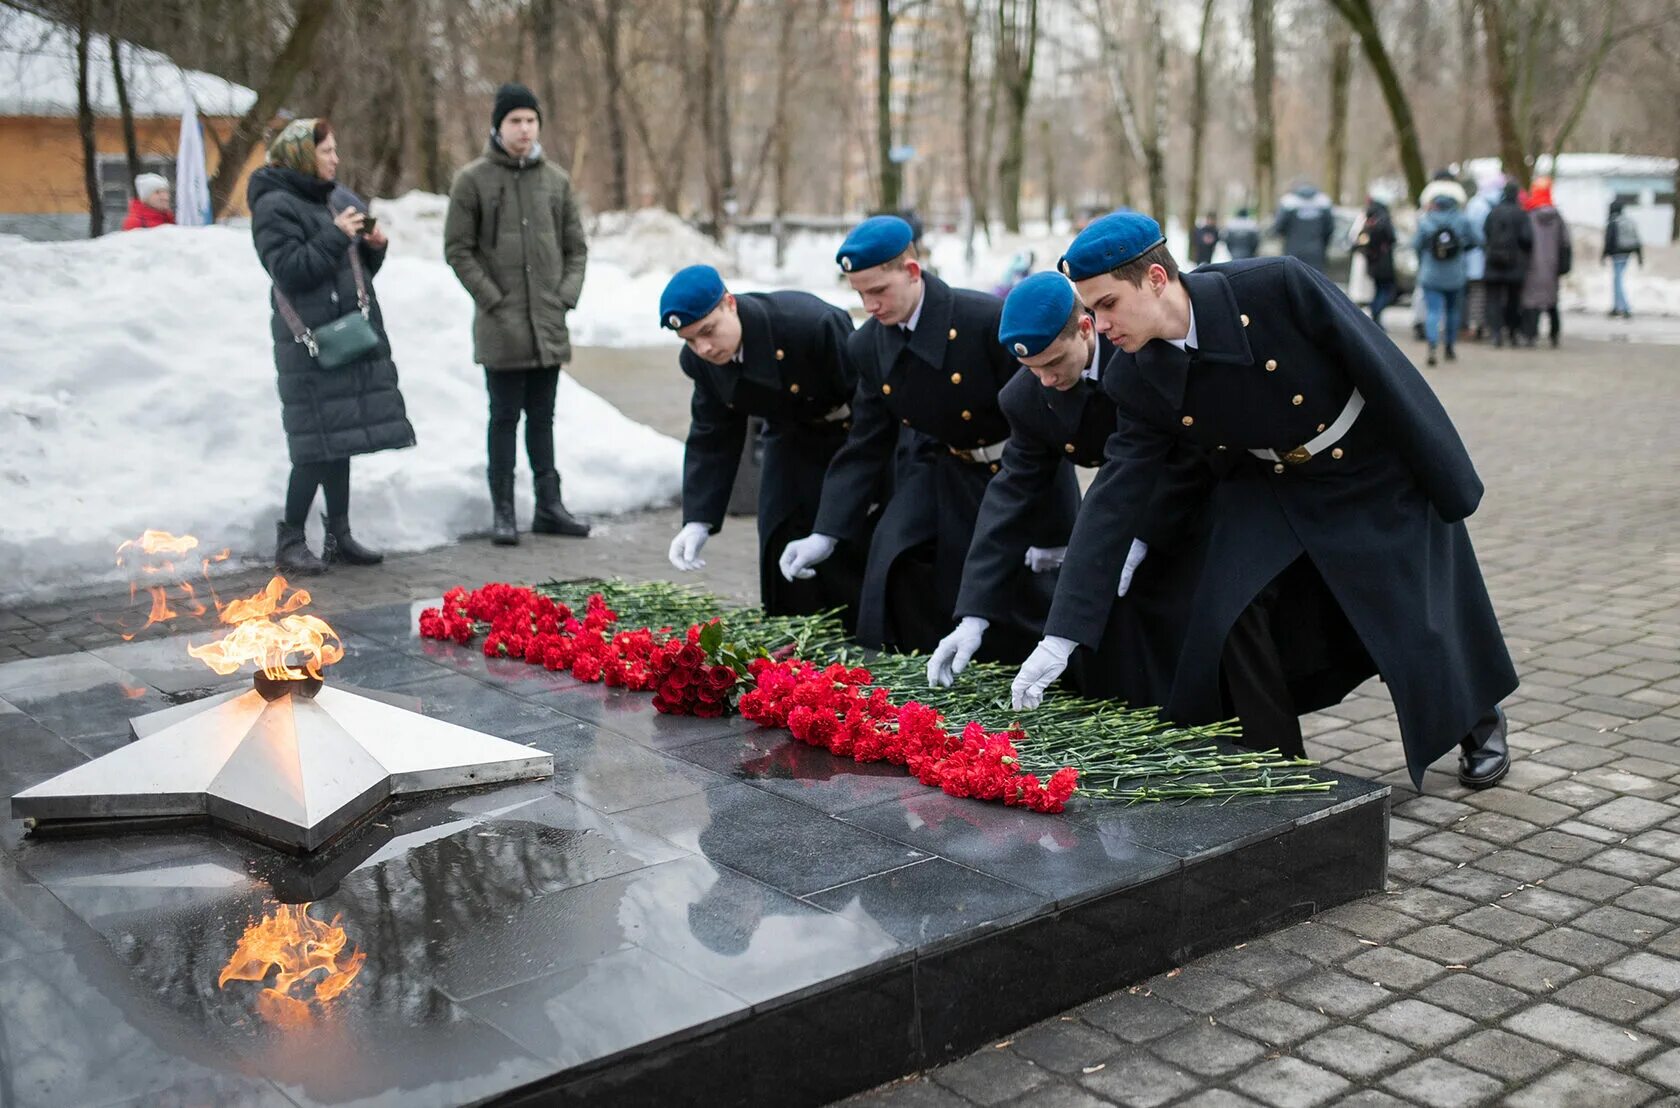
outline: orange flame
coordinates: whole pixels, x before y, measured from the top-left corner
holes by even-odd
[[[321,677],[321,669],[342,659],[344,652],[338,634],[320,618],[309,614],[293,614],[312,600],[307,590],[297,589],[287,596],[288,582],[277,574],[264,589],[248,598],[232,600],[220,609],[220,621],[235,628],[221,640],[200,646],[189,646],[187,651],[223,676],[232,674],[249,662],[259,665],[266,676],[277,681]],[[302,656],[302,669],[295,668],[287,662],[292,655]]]
[[[189,553],[197,548],[199,539],[190,535],[178,536],[166,531],[149,529],[137,539],[125,541],[116,550],[117,567],[128,568],[142,576],[153,577],[176,574],[174,558]],[[151,606],[145,623],[139,630],[177,618],[179,613],[170,606],[167,585],[153,584],[145,586],[151,597]],[[189,600],[193,601],[194,615],[201,615],[206,610],[202,604],[197,602],[190,585],[182,583],[181,587]],[[131,599],[136,597],[140,582],[131,579]],[[128,632],[121,636],[126,641],[132,640],[138,632]],[[208,569],[209,559],[203,564]]]
[[[236,980],[263,983],[274,970],[273,982],[258,993],[255,1005],[260,1016],[281,1026],[294,1027],[310,1022],[314,1006],[324,1006],[345,991],[356,978],[366,960],[366,954],[355,948],[341,957],[349,937],[340,925],[342,913],[327,923],[308,915],[309,903],[300,905],[277,905],[274,912],[249,924],[217,979],[219,989]]]

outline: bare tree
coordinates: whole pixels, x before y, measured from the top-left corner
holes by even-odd
[[[1408,98],[1383,41],[1370,0],[1328,0],[1345,19],[1359,38],[1364,53],[1380,88],[1391,117],[1402,168],[1411,198],[1416,201],[1427,182],[1419,141]]]
[[[98,169],[98,159],[95,130],[95,115],[89,92],[89,51],[92,13],[90,0],[81,0],[76,9],[75,41],[77,109],[77,124],[83,159],[84,181],[89,214],[89,238],[98,237],[104,233],[104,216]]]
[[[622,49],[622,26],[626,5],[615,0],[586,0],[576,5],[576,10],[592,32],[599,49],[601,69],[605,87],[605,113],[611,174],[607,207],[617,210],[629,209],[628,133],[625,120],[624,93],[625,76]]]
[[[733,143],[731,134],[729,76],[727,65],[727,43],[730,26],[738,10],[740,0],[699,0],[702,32],[702,60],[700,86],[702,101],[702,135],[704,150],[703,166],[707,197],[707,207],[713,236],[721,242],[726,235],[726,206],[734,191]]]
[[[890,156],[894,145],[892,121],[892,77],[891,56],[893,32],[896,21],[892,0],[877,0],[876,82],[876,140],[879,181],[879,206],[884,210],[897,210],[902,204],[902,166]]]
[[[1150,50],[1146,82],[1150,97],[1149,125],[1146,131],[1144,148],[1146,177],[1151,213],[1165,223],[1167,210],[1165,148],[1167,137],[1167,92],[1168,84],[1166,40],[1162,24],[1162,0],[1146,0],[1147,8],[1145,15]],[[1194,223],[1194,212],[1188,218]]]
[[[311,48],[332,14],[334,0],[298,0],[294,22],[284,46],[258,87],[255,102],[236,124],[229,138],[221,144],[221,157],[210,185],[212,210],[219,215],[225,213],[235,184],[241,177],[246,159],[285,100],[298,76],[308,66]]]
[[[122,62],[123,40],[114,32],[107,36],[111,60],[114,90],[117,98],[129,178],[131,182],[142,172],[142,168],[133,113],[128,93],[126,78]],[[119,0],[114,9],[112,19],[113,24],[120,26],[122,19],[122,4]]]
[[[1328,194],[1335,204],[1343,201],[1344,174],[1347,157],[1347,123],[1352,66],[1352,34],[1346,23],[1335,18],[1330,25],[1329,106],[1326,176]]]
[[[1190,113],[1191,138],[1190,145],[1190,169],[1186,184],[1185,223],[1188,240],[1185,257],[1194,257],[1196,216],[1200,209],[1204,151],[1204,137],[1207,120],[1207,51],[1215,0],[1203,0],[1196,50],[1193,59]]]
[[[1020,192],[1025,150],[1025,123],[1035,62],[1038,34],[1038,0],[998,0],[995,68],[1006,111],[1004,123],[1004,148],[998,163],[998,188],[1004,226],[1011,233],[1020,231]]]
[[[1273,40],[1274,19],[1273,0],[1250,0],[1250,30],[1253,48],[1252,92],[1256,116],[1253,141],[1254,181],[1257,214],[1267,212],[1276,199],[1275,178],[1275,128],[1273,114],[1275,75],[1275,58]]]

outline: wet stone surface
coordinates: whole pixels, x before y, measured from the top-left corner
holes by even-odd
[[[556,772],[544,781],[397,798],[315,856],[288,857],[225,830],[192,825],[145,833],[44,838],[7,819],[0,835],[0,1041],[7,1073],[4,1103],[459,1104],[542,1083],[603,1100],[616,1058],[634,1056],[640,1087],[704,1098],[716,1059],[752,1056],[756,1082],[781,1073],[802,1100],[830,1099],[974,1045],[1002,1020],[1072,1002],[1162,968],[1172,949],[1207,939],[1185,905],[1248,885],[1240,874],[1259,865],[1279,892],[1275,912],[1312,888],[1325,864],[1357,887],[1374,887],[1385,839],[1386,792],[1349,778],[1328,798],[1254,806],[1040,816],[946,797],[885,766],[856,766],[739,721],[661,717],[644,697],[417,639],[411,628],[422,601],[344,615],[345,659],[328,683],[410,696],[428,714],[552,754]],[[0,780],[9,795],[128,742],[129,718],[234,687],[185,654],[186,639],[159,638],[0,666]],[[276,973],[222,979],[249,928],[287,914],[282,905],[307,904],[308,927],[342,928],[342,948],[310,980],[361,962],[343,993],[323,1001],[305,986],[278,1000]],[[1308,816],[1348,802],[1369,813],[1362,865],[1336,849],[1310,850]],[[871,1064],[849,1063],[833,1044],[855,1038]],[[986,1000],[1003,981],[1019,994],[1007,1007]]]

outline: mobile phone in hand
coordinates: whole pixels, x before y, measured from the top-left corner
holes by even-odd
[[[377,223],[377,217],[369,212],[365,217],[361,230],[363,235],[371,235],[373,232]]]

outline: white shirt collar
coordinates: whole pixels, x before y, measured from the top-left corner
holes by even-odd
[[[1187,303],[1187,310],[1189,319],[1187,333],[1182,339],[1167,339],[1166,341],[1182,350],[1186,350],[1198,348],[1197,335],[1197,330],[1193,307]]]
[[[736,364],[744,364],[744,342],[738,346],[736,353],[732,356],[731,361]]]
[[[920,282],[921,291],[916,307],[910,317],[901,325],[905,331],[914,333],[925,303],[926,281]]]
[[[1090,363],[1081,373],[1081,378],[1095,381],[1099,379],[1099,363],[1101,351],[1101,345],[1094,334],[1091,339],[1092,353]]]

